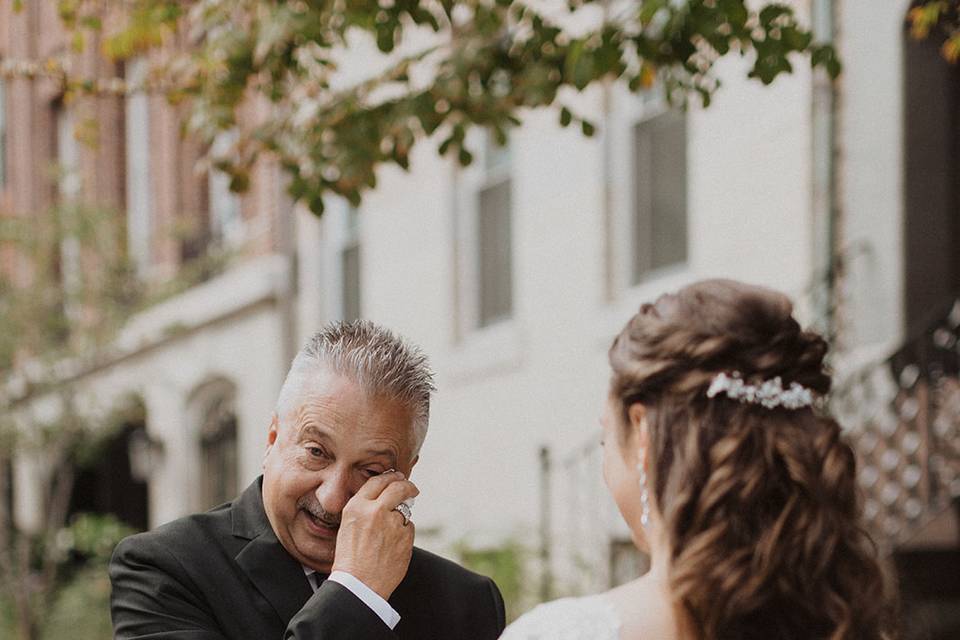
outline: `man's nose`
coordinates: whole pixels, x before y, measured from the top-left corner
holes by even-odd
[[[322,481],[316,490],[316,496],[325,512],[339,516],[347,502],[355,493],[351,486],[351,475],[348,468],[329,468]]]

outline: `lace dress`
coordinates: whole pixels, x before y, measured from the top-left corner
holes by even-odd
[[[500,640],[618,640],[621,626],[619,617],[612,603],[600,594],[581,598],[565,598],[540,605],[519,618],[506,629]]]

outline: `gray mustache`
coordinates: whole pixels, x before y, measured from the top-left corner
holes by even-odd
[[[297,507],[306,511],[321,522],[325,526],[332,528],[337,528],[340,526],[341,518],[339,514],[333,514],[326,512],[320,504],[315,498],[304,496],[299,499],[297,503]]]

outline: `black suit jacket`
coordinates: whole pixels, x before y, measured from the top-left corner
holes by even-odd
[[[138,638],[208,640],[238,639],[383,640],[495,640],[504,629],[505,617],[502,596],[493,581],[416,547],[407,573],[389,601],[402,618],[392,632],[370,608],[340,584],[325,581],[314,594],[301,566],[279,543],[264,512],[259,478],[237,500],[207,513],[184,517],[152,531],[125,538],[116,548],[109,568],[112,585],[111,608],[115,637],[121,640]]]

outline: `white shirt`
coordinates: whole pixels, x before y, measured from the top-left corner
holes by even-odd
[[[337,583],[344,587],[356,596],[378,616],[392,631],[399,622],[401,617],[395,609],[385,600],[361,581],[350,574],[342,571],[333,571],[327,579]],[[315,593],[320,585],[320,581],[315,570],[303,567],[309,583]]]

